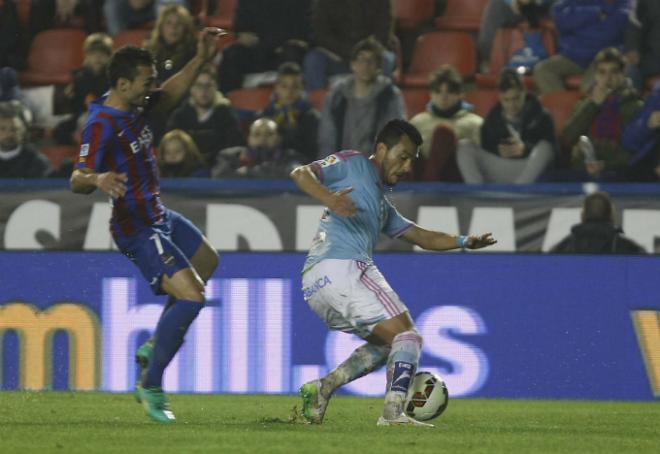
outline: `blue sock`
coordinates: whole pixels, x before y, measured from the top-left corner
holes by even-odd
[[[202,303],[184,300],[176,300],[172,306],[164,312],[157,326],[155,334],[155,343],[153,352],[143,386],[148,388],[157,387],[162,387],[162,379],[164,371],[183,343],[184,337],[189,327],[195,319],[204,305]]]
[[[177,300],[172,296],[168,295],[168,298],[162,312],[157,324],[158,327],[158,325],[164,316],[174,304]]]

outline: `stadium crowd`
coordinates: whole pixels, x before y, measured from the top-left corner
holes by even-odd
[[[249,178],[280,178],[299,164],[308,163],[343,148],[371,152],[375,133],[391,118],[410,119],[425,140],[410,180],[476,183],[531,183],[537,181],[618,181],[651,182],[660,180],[660,3],[656,0],[282,0],[0,0],[0,178],[68,177],[77,155],[88,103],[108,90],[104,69],[113,50],[129,43],[152,51],[160,83],[179,70],[195,55],[195,33],[203,25],[219,26],[232,32],[219,46],[217,58],[200,72],[187,97],[169,117],[154,121],[162,177]]]

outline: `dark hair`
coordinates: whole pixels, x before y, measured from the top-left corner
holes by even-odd
[[[203,74],[205,74],[212,78],[214,80],[218,79],[217,78],[217,71],[215,67],[211,64],[206,64],[201,67],[197,76],[198,77]]]
[[[369,52],[373,53],[376,59],[377,66],[381,68],[383,60],[383,55],[385,48],[374,36],[370,36],[360,41],[352,48],[351,55],[351,61],[355,61],[357,57],[360,52]]]
[[[107,69],[107,75],[110,87],[115,87],[120,77],[133,81],[137,75],[139,66],[151,66],[155,63],[152,55],[148,50],[131,45],[127,45],[115,52],[110,59]]]
[[[613,204],[608,194],[604,192],[594,192],[586,197],[583,204],[583,221],[588,222],[613,222]]]
[[[461,75],[456,69],[456,68],[449,64],[444,64],[438,68],[435,72],[432,73],[429,79],[429,90],[433,92],[437,92],[441,90],[442,85],[446,84],[450,93],[457,94],[463,93],[463,81]]]
[[[522,77],[516,70],[509,68],[504,68],[500,73],[497,80],[497,90],[500,92],[504,92],[508,91],[512,89],[520,90],[524,90],[525,88],[524,82]]]
[[[617,48],[613,47],[609,47],[600,51],[595,57],[592,64],[595,69],[599,63],[614,63],[618,65],[620,70],[623,71],[626,65],[625,57],[623,55]]]
[[[286,62],[282,64],[277,68],[277,77],[278,79],[284,76],[302,76],[302,70],[299,64],[294,62]]]
[[[405,135],[418,147],[422,144],[423,140],[417,128],[407,121],[399,119],[393,119],[388,122],[378,133],[375,139],[375,144],[382,143],[386,145],[389,150],[400,142],[402,136]]]

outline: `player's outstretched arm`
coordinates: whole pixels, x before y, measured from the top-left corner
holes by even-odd
[[[157,111],[166,113],[175,108],[179,103],[183,96],[187,93],[203,65],[209,62],[215,56],[217,49],[217,39],[228,34],[225,30],[215,27],[205,27],[200,33],[198,38],[196,55],[178,72],[164,82],[161,87],[161,95],[153,109]]]
[[[125,196],[126,190],[127,175],[113,172],[108,172],[99,174],[89,169],[76,169],[72,174],[70,181],[70,189],[75,193],[89,194],[98,188],[113,198]]]
[[[472,249],[478,249],[486,247],[498,242],[493,238],[491,233],[480,235],[459,236],[447,234],[442,232],[427,230],[415,225],[403,234],[402,238],[408,242],[416,245],[426,250],[439,251],[450,250],[459,248]]]
[[[331,210],[342,217],[348,217],[353,216],[357,213],[357,209],[351,198],[347,194],[351,192],[352,188],[345,188],[336,192],[329,191],[318,179],[310,165],[304,165],[296,168],[290,173],[290,177],[293,179],[300,189],[312,197],[316,199]]]

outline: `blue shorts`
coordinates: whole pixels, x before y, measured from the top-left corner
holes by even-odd
[[[200,230],[182,215],[166,208],[165,223],[148,227],[131,236],[116,236],[114,240],[121,252],[129,258],[140,270],[155,294],[160,295],[165,294],[161,287],[162,275],[170,277],[177,272],[186,268],[192,268],[190,261],[202,243],[203,235]]]

